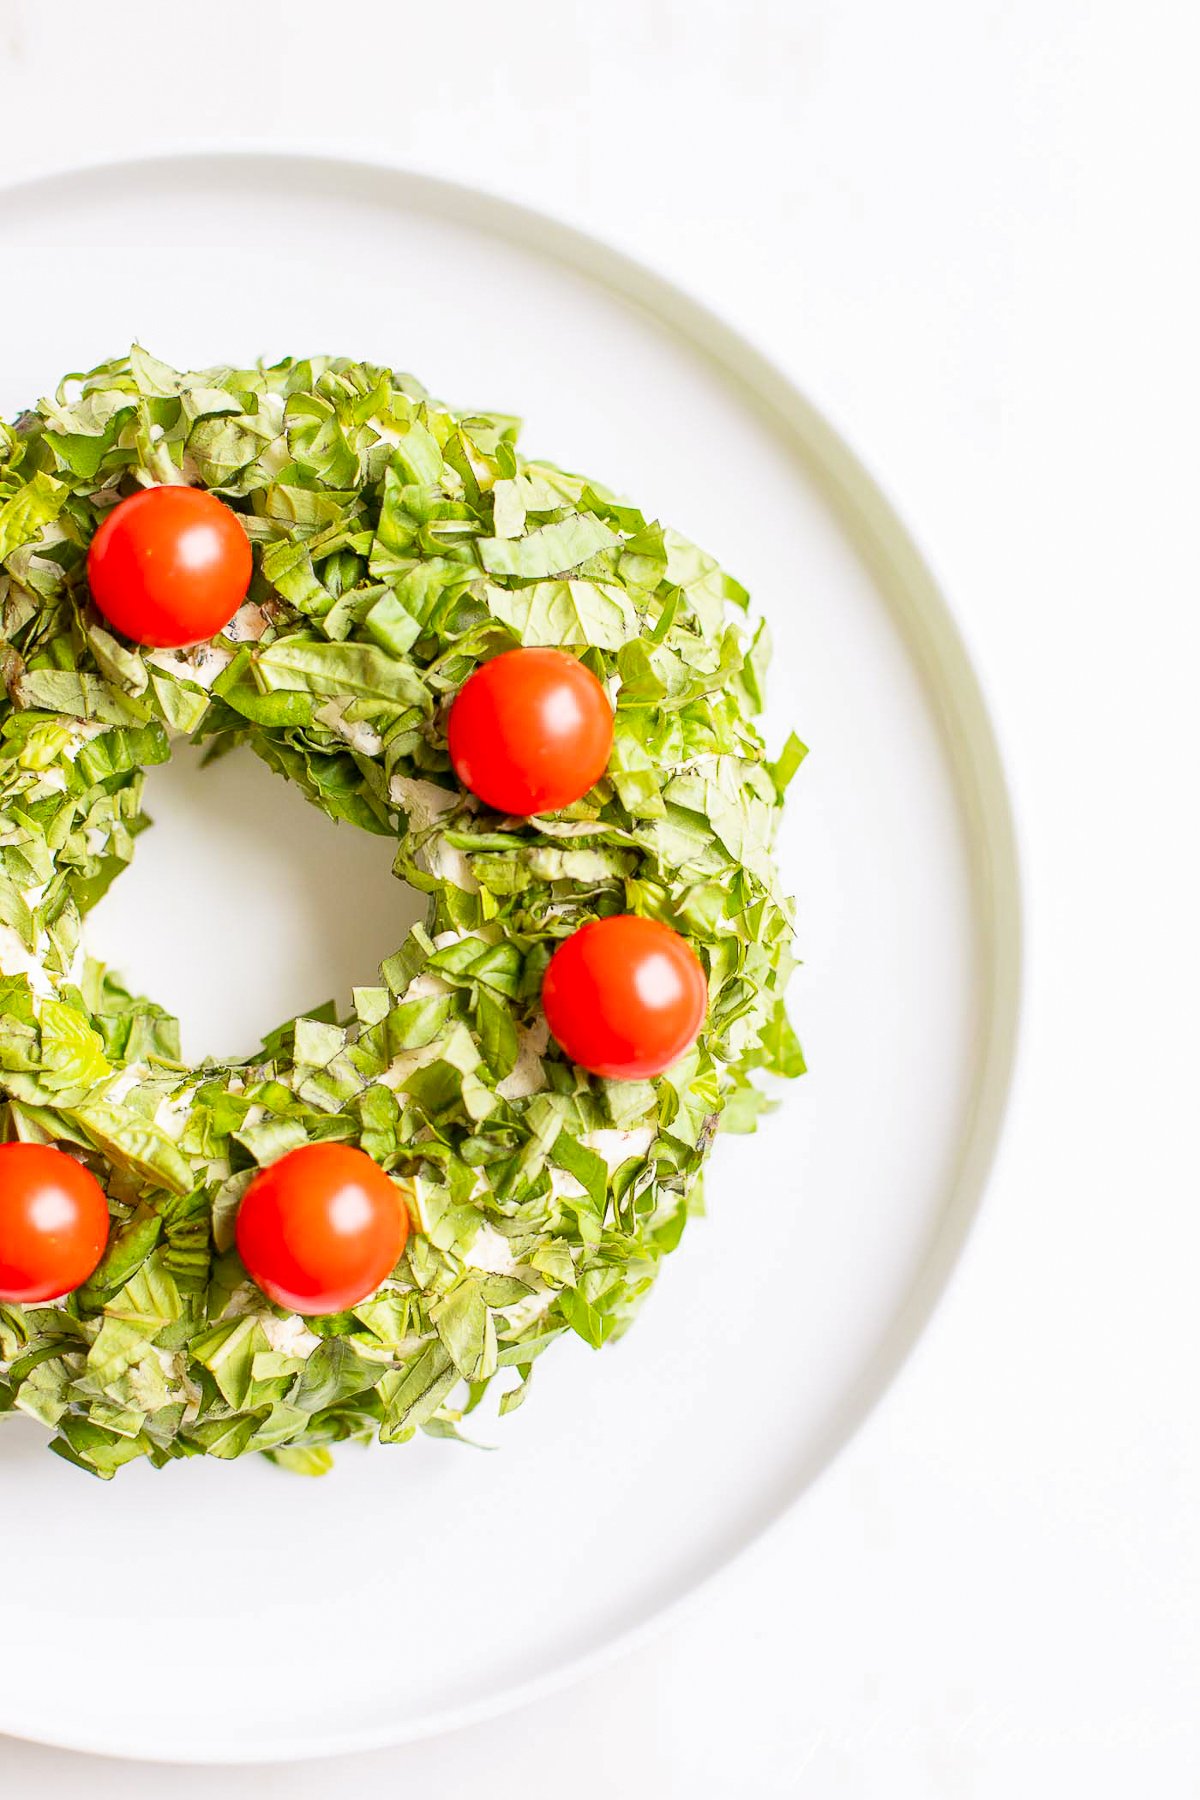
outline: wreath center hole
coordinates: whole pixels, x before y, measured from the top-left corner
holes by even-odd
[[[244,746],[203,767],[200,749],[181,741],[168,763],[148,769],[143,807],[154,824],[137,839],[135,857],[90,914],[84,929],[90,953],[107,963],[132,991],[146,995],[178,1016],[185,1059],[250,1057],[264,1034],[285,1020],[333,998],[341,1015],[349,1009],[351,987],[376,984],[379,963],[399,948],[411,925],[426,915],[427,899],[390,873],[396,841],[330,819]]]

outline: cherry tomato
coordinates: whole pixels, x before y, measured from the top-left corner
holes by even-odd
[[[552,957],[543,982],[542,1001],[550,1031],[572,1061],[595,1074],[616,1079],[643,1079],[662,1073],[691,1047],[704,1023],[708,988],[701,964],[687,941],[665,924],[637,915],[621,915],[590,922],[564,941]]]
[[[336,1143],[319,1143],[296,1148],[258,1174],[247,1189],[235,1223],[238,1249],[249,1275],[271,1300],[299,1314],[314,1315],[341,1312],[367,1297],[386,1278],[404,1250],[409,1228],[408,1212],[398,1188],[368,1155],[357,1149]]]
[[[482,665],[465,683],[452,706],[448,729],[449,752],[460,781],[496,811],[522,816],[559,810],[582,798],[603,774],[613,745],[613,711],[602,685],[581,661],[559,649],[519,647]]]
[[[70,1155],[49,1145],[15,1142],[0,1146],[0,1300],[28,1305],[59,1298],[81,1285],[91,1274],[102,1257],[108,1237],[109,1215],[105,1193],[92,1174]]]
[[[236,513],[205,489],[174,485],[147,488],[119,502],[99,526],[88,553],[88,581],[95,603],[110,624],[140,645],[181,648],[211,638],[227,625],[243,601],[251,579],[252,559],[249,541]]]

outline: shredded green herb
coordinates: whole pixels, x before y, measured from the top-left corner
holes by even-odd
[[[496,1381],[501,1414],[522,1404],[539,1354],[567,1331],[598,1347],[622,1332],[700,1201],[702,1162],[717,1126],[751,1131],[768,1102],[755,1075],[797,1076],[805,1065],[783,1005],[792,962],[792,915],[771,852],[785,789],[805,752],[794,737],[771,762],[756,725],[770,646],[764,624],[748,625],[746,592],[704,552],[594,483],[517,452],[515,418],[448,411],[405,374],[323,357],[181,375],[136,347],[0,428],[0,1106],[0,1137],[57,1143],[83,1157],[109,1192],[109,1250],[88,1284],[60,1303],[0,1307],[0,1410],[42,1421],[58,1454],[105,1479],[130,1459],[264,1452],[291,1470],[322,1473],[335,1441],[451,1436]],[[176,1019],[86,955],[82,920],[131,858],[141,829],[144,772],[187,736],[215,756],[245,745],[336,821],[395,839],[394,875],[430,896],[428,915],[339,1018],[332,1004],[279,1026],[249,1062],[183,1064]],[[351,1313],[302,1321],[271,1305],[247,1279],[232,1240],[238,1202],[255,1170],[302,1143],[332,1139],[358,1145],[408,1186],[415,1230],[390,1280]],[[455,782],[444,742],[447,705],[478,662],[517,643],[572,648],[615,700],[615,746],[607,778],[568,811],[527,821],[491,814]],[[628,910],[665,920],[693,943],[709,976],[709,1020],[693,1052],[655,1082],[607,1082],[571,1066],[547,1037],[537,997],[554,945],[586,920]],[[248,599],[222,636],[191,651],[141,650],[107,631],[86,592],[86,551],[101,518],[136,486],[173,481],[208,486],[238,510],[255,551]]]

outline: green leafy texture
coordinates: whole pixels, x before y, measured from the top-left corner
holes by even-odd
[[[502,1415],[523,1404],[535,1359],[568,1332],[597,1348],[624,1330],[700,1200],[701,1165],[718,1124],[749,1131],[772,1102],[756,1078],[794,1077],[804,1064],[782,1000],[792,963],[792,912],[771,852],[784,792],[805,753],[796,737],[770,762],[757,726],[769,647],[764,629],[745,628],[746,592],[704,552],[589,481],[519,454],[511,417],[448,412],[406,375],[329,357],[182,376],[139,349],[65,384],[0,434],[0,1136],[63,1145],[95,1171],[110,1197],[107,1255],[84,1288],[55,1306],[0,1306],[0,1412],[20,1410],[45,1424],[58,1455],[106,1480],[128,1461],[261,1453],[299,1474],[323,1473],[337,1441],[457,1436],[496,1378]],[[395,876],[429,895],[428,916],[338,1019],[327,1008],[273,1030],[248,1063],[182,1065],[177,1022],[86,956],[83,920],[130,859],[143,828],[143,776],[187,735],[215,754],[247,745],[333,819],[393,838]],[[398,1182],[414,1221],[405,1256],[377,1293],[349,1314],[305,1322],[276,1310],[247,1280],[234,1248],[236,1211],[253,1173],[297,1145],[324,1139],[360,1145]],[[518,643],[566,646],[586,659],[615,701],[615,742],[609,773],[583,802],[558,815],[524,822],[495,816],[456,786],[445,746],[448,703],[480,661]],[[555,944],[587,920],[629,909],[669,922],[691,940],[709,977],[710,1013],[698,1045],[657,1082],[589,1079],[547,1041],[537,998]],[[215,488],[241,517],[256,569],[247,603],[216,640],[188,651],[140,650],[109,632],[86,591],[86,549],[116,497],[148,484],[184,481]]]

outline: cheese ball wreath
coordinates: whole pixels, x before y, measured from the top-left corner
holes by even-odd
[[[521,1404],[535,1359],[564,1332],[598,1346],[621,1333],[700,1200],[702,1164],[717,1125],[748,1131],[767,1102],[752,1077],[804,1068],[782,1001],[791,964],[792,916],[771,853],[783,792],[804,751],[794,738],[771,763],[757,729],[768,637],[743,625],[747,596],[706,554],[592,483],[517,453],[515,419],[445,410],[406,375],[335,358],[180,375],[136,347],[0,429],[0,1195],[0,1414],[19,1410],[46,1425],[56,1452],[102,1478],[130,1460],[264,1452],[290,1469],[321,1473],[335,1441],[451,1436],[497,1378],[501,1413]],[[354,996],[349,1017],[327,1004],[277,1027],[250,1061],[182,1063],[176,1020],[85,954],[82,921],[134,853],[145,773],[184,736],[216,756],[245,745],[338,823],[395,839],[395,876],[429,895],[428,917]],[[566,652],[580,718],[563,702],[494,675],[503,652]],[[622,1040],[625,1006],[657,1007],[666,992],[678,1014],[657,1048]],[[545,752],[520,807],[488,752],[493,732],[520,764],[523,744]],[[582,789],[564,804],[554,732],[579,734]],[[141,513],[167,523],[164,544],[116,529]],[[454,699],[479,669],[487,671],[448,734]],[[332,1195],[306,1239],[294,1221]]]

